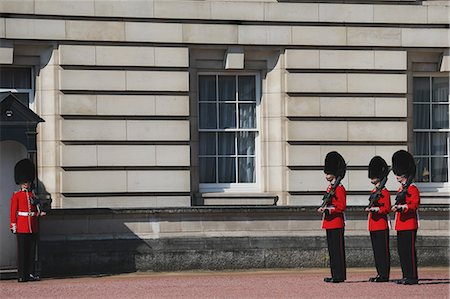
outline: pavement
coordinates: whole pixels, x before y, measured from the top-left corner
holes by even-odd
[[[332,284],[323,282],[323,278],[329,275],[329,269],[295,269],[204,272],[200,271],[163,273],[143,272],[106,276],[79,277],[73,278],[49,278],[36,282],[19,283],[15,280],[6,280],[0,281],[0,298],[109,298],[255,298],[259,299],[266,298],[355,298],[450,298],[450,272],[448,268],[427,267],[419,269],[419,284],[410,286],[398,285],[392,281],[401,278],[401,271],[397,268],[391,269],[391,282],[377,283],[368,282],[369,277],[375,276],[375,270],[367,268],[353,268],[347,269],[347,279],[345,283]]]

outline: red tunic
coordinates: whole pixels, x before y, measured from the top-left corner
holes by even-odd
[[[323,212],[323,216],[322,229],[331,229],[342,228],[345,226],[344,221],[344,212],[346,208],[346,191],[343,185],[339,185],[335,191],[335,197],[333,197],[331,205],[326,206],[329,207],[333,206],[335,209],[330,209],[330,213],[327,215]],[[327,192],[331,189],[332,185],[328,185]]]
[[[385,230],[389,228],[388,221],[388,215],[391,209],[390,194],[388,190],[385,187],[381,192],[381,196],[377,203],[373,206],[380,208],[379,212],[369,212],[368,217],[368,231],[374,231]],[[376,191],[376,187],[370,192],[373,193]]]
[[[418,228],[418,216],[417,212],[420,201],[420,194],[418,188],[412,183],[408,188],[407,196],[406,197],[406,201],[407,209],[401,212],[396,212],[395,228],[397,231],[410,230],[414,230]],[[402,190],[404,186],[401,186],[398,191],[398,192]]]
[[[10,229],[12,229],[15,225],[17,233],[23,233],[27,234],[32,233],[37,233],[39,228],[38,227],[38,211],[35,205],[31,205],[29,198],[31,199],[33,196],[33,192],[19,191],[18,192],[14,192],[11,198],[10,211]]]

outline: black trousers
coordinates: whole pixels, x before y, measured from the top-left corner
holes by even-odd
[[[417,264],[417,256],[416,249],[415,245],[416,241],[417,230],[407,230],[403,231],[397,231],[397,241],[398,251],[403,277],[404,278],[414,279],[418,279]]]
[[[330,260],[331,276],[335,279],[341,279],[346,280],[346,266],[345,251],[344,232],[344,228],[338,228],[336,229],[326,229],[326,233],[327,239],[328,249]]]
[[[376,269],[379,276],[385,278],[389,278],[390,272],[390,262],[389,239],[389,231],[387,228],[386,230],[374,231],[370,231],[371,241],[373,250]]]
[[[18,270],[18,278],[28,278],[30,274],[35,274],[35,264],[36,248],[37,244],[38,236],[37,234],[31,234],[17,233],[17,248]]]

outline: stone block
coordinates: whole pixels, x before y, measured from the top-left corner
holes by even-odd
[[[324,174],[322,170],[289,170],[288,173],[288,191],[317,191],[326,190],[328,183],[325,179]],[[346,177],[343,181],[344,185],[347,185],[346,182],[348,178]]]
[[[375,98],[375,116],[380,117],[407,117],[407,98]]]
[[[450,7],[448,6],[428,6],[427,17],[428,23],[431,24],[446,24],[450,23]]]
[[[125,197],[98,197],[97,199],[98,205],[97,203],[98,208],[153,208],[157,206],[157,201],[155,196],[132,196],[130,195]]]
[[[347,27],[346,30],[347,45],[352,46],[396,46],[398,47],[402,45],[402,29],[398,28],[381,28],[375,27],[371,28],[359,27]],[[411,30],[417,30],[416,28]]]
[[[61,123],[61,140],[126,140],[127,135],[126,134],[127,127],[126,121],[122,120],[62,120]]]
[[[324,165],[324,161],[327,154],[332,151],[336,151],[340,153],[348,164],[350,166],[365,166],[369,164],[370,160],[375,154],[376,150],[375,146],[365,145],[337,145],[329,146],[325,145],[320,147],[320,165]]]
[[[394,24],[402,23],[427,24],[427,7],[419,5],[373,5],[373,16],[374,22],[379,23],[396,23]]]
[[[229,47],[226,52],[225,55],[225,64],[224,68],[227,69],[243,69],[244,67],[244,49],[241,47]]]
[[[56,134],[59,120],[57,116],[53,115],[41,115],[41,118],[43,118],[45,122],[40,123],[39,128],[39,134],[40,140],[45,141],[57,141]]]
[[[292,43],[292,27],[290,26],[268,26],[267,29],[267,44],[272,45],[291,45]]]
[[[238,25],[232,25],[210,24],[182,24],[182,32],[183,38],[182,42],[187,43],[209,43],[217,44],[238,44]]]
[[[4,18],[0,18],[0,36],[1,38],[5,38],[6,36],[6,20]]]
[[[62,200],[62,208],[67,209],[77,209],[84,208],[82,209],[94,208],[98,208],[99,206],[98,207],[97,197],[64,197]],[[59,229],[61,233],[66,234],[68,233],[65,226],[64,226]],[[75,221],[75,223],[71,222],[74,220],[71,220],[69,226],[72,225],[78,225]],[[87,223],[86,225],[86,233],[87,231]],[[46,230],[47,233],[51,233],[49,232]]]
[[[61,193],[81,193],[85,192],[89,193],[94,192],[127,192],[127,173],[124,171],[63,171],[61,178]]]
[[[313,166],[322,165],[323,161],[320,150],[321,147],[317,145],[291,145],[287,144],[287,166]]]
[[[320,50],[319,53],[320,69],[374,69],[374,51],[346,50]]]
[[[347,74],[338,74],[316,73],[288,73],[287,76],[286,91],[289,92],[316,93],[321,93],[332,92],[336,93],[347,92]]]
[[[190,166],[190,150],[189,146],[185,145],[175,145],[169,146],[161,145],[157,145],[155,149],[155,155],[156,159],[155,164],[158,166]]]
[[[132,91],[177,91],[189,91],[189,72],[169,71],[126,71],[126,77],[127,83],[126,89]]]
[[[59,45],[59,60],[61,65],[96,65],[96,57],[95,50],[96,52],[95,46],[65,45]]]
[[[97,95],[97,115],[155,115],[155,96],[149,95]]]
[[[97,114],[97,106],[96,95],[69,94],[62,94],[59,96],[60,104],[60,115],[93,115]]]
[[[286,116],[320,116],[320,97],[288,97],[286,100]]]
[[[319,45],[339,46],[343,46],[347,44],[346,29],[345,27],[339,27],[317,26],[292,26],[292,45],[307,45],[309,46],[314,45],[320,46]]]
[[[3,13],[24,14],[33,14],[34,12],[34,4],[35,0],[3,0],[1,1],[0,2],[0,11]]]
[[[312,3],[290,3],[282,2],[274,3],[266,2],[265,7],[264,20],[269,21],[277,21],[300,22],[317,22],[319,19],[319,8],[318,4]]]
[[[155,114],[158,115],[182,116],[186,116],[189,115],[189,96],[155,96]]]
[[[391,159],[392,156],[396,151],[401,150],[407,150],[407,146],[403,145],[394,146],[382,145],[379,145],[375,146],[375,155],[377,155],[383,157],[386,161],[388,165],[391,165],[392,164]]]
[[[359,122],[351,121],[348,124],[348,141],[386,141],[407,142],[407,123],[403,121],[395,121],[387,122],[389,121],[369,122],[363,121]],[[374,134],[375,127],[378,133]]]
[[[286,168],[284,167],[277,166],[273,166],[271,167],[267,167],[268,171],[268,177],[266,178],[267,182],[267,187],[271,192],[284,191],[285,181],[285,176]],[[273,204],[273,199],[268,199],[270,200],[264,200],[264,203],[270,202],[270,204]]]
[[[95,7],[94,6],[94,0],[85,0],[81,1],[65,0],[52,1],[44,0],[35,0],[34,7],[34,13],[37,15],[59,15],[82,16],[94,16]]]
[[[404,74],[347,74],[348,80],[348,92],[359,93],[407,93],[407,76]]]
[[[150,18],[154,17],[154,0],[144,0],[122,1],[113,1],[95,0],[95,16],[108,17],[117,17],[146,18]]]
[[[155,62],[154,47],[132,47],[110,46],[96,46],[95,51],[96,65],[105,66],[155,66]]]
[[[125,40],[128,42],[148,42],[175,43],[179,43],[183,42],[183,24],[167,23],[154,23],[132,22],[125,22]]]
[[[60,89],[63,90],[113,90],[113,91],[126,89],[126,71],[94,70],[60,70]]]
[[[285,99],[284,95],[280,93],[275,93],[277,94],[266,94],[263,99],[262,102],[262,114],[268,117],[279,117],[283,115],[285,115]],[[287,99],[288,101],[288,97],[286,97]]]
[[[374,51],[375,60],[374,63],[375,69],[382,69],[389,70],[389,69],[406,70],[407,68],[407,51]]]
[[[167,171],[163,170],[159,171],[144,171],[127,171],[127,191],[130,192],[190,192],[190,176],[189,171],[177,170],[179,171]]]
[[[336,4],[324,3],[319,5],[319,22],[328,22],[351,23],[373,23],[373,5],[359,4]]]
[[[282,140],[284,140],[285,136],[284,127],[284,122],[281,118],[277,118],[273,117],[275,118],[268,118],[266,119],[267,125],[267,133],[266,138],[268,138],[264,141],[269,141],[276,142]]]
[[[76,40],[99,41],[125,41],[125,23],[121,22],[103,21],[84,21],[66,21],[66,38],[70,40]]]
[[[288,124],[288,141],[320,141],[324,140],[331,141],[347,141],[348,137],[347,128],[347,122],[343,121],[289,121]]]
[[[211,19],[211,3],[202,1],[154,1],[154,15],[156,18],[179,19]]]
[[[375,99],[370,97],[321,97],[319,107],[320,105],[320,116],[331,117],[364,117],[362,116],[370,117],[375,116]]]
[[[79,166],[83,167],[90,166],[98,166],[97,155],[97,147],[94,145],[61,145],[60,149],[61,153],[60,159],[61,159],[60,165],[63,167],[68,167]]]
[[[264,20],[264,3],[252,2],[235,2],[231,4],[225,1],[212,1],[211,4],[211,19],[228,20]]]
[[[191,206],[191,198],[188,196],[157,196],[157,200],[156,207],[187,207]],[[185,224],[186,223],[190,223],[188,222],[183,222],[181,226],[182,231],[188,231],[190,228],[191,230],[198,229],[194,227],[198,227],[198,222],[190,222],[193,225]]]
[[[41,160],[37,162],[39,166],[52,167],[58,167],[61,165],[59,159],[60,155],[58,145],[59,147],[59,141],[55,141],[51,140],[53,141],[41,141],[38,145],[39,150],[41,154]]]
[[[373,186],[368,178],[368,171],[366,170],[351,170],[353,171],[348,171],[347,176],[348,174],[348,183],[346,186],[347,190],[358,190],[363,191],[367,190],[368,193],[372,188],[373,190]]]
[[[401,46],[404,47],[449,47],[449,39],[450,31],[449,29],[431,28],[401,28]]]
[[[25,19],[15,18],[11,19],[7,18],[9,19],[5,19],[5,37],[11,39],[27,39],[64,40],[66,37],[66,22],[62,20],[36,19]]]
[[[153,166],[156,164],[155,153],[155,146],[149,145],[97,145],[98,165],[101,166]]]
[[[12,64],[13,62],[13,47],[4,47],[3,44],[0,48],[0,64]]]
[[[189,67],[189,48],[171,47],[154,47],[155,57],[155,66],[170,67]]]
[[[305,50],[289,49],[285,49],[285,69],[320,69],[319,62],[319,50]]]
[[[126,122],[127,132],[127,140],[161,140],[159,141],[167,140],[176,141],[189,140],[189,121],[168,121],[152,120],[148,121],[134,120],[130,120]]]

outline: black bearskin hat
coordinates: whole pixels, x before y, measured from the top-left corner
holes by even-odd
[[[328,174],[332,174],[336,176],[337,177],[342,176],[340,177],[344,178],[346,171],[346,164],[344,159],[338,152],[334,151],[333,151],[331,152],[330,152],[326,155],[324,169],[324,173]]]
[[[389,170],[388,166],[386,162],[382,157],[378,156],[374,156],[371,160],[369,164],[368,175],[369,178],[375,178],[382,179],[388,175]]]
[[[412,155],[408,152],[404,150],[400,150],[396,152],[395,152],[392,157],[392,165],[394,174],[398,176],[414,176],[416,171],[416,167],[414,159]]]
[[[17,184],[21,184],[27,182],[33,182],[35,178],[35,166],[33,162],[29,159],[23,159],[16,163],[14,170],[14,175],[16,185]]]

